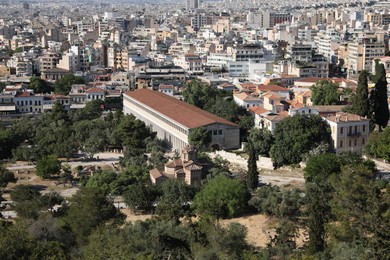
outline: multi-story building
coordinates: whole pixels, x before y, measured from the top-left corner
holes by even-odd
[[[21,77],[24,76],[31,76],[33,73],[33,62],[31,57],[20,55],[14,55],[12,58],[7,61],[7,67],[10,68],[14,68],[15,70],[16,75]]]
[[[123,48],[115,47],[111,46],[113,47],[108,47],[107,53],[108,53],[107,57],[107,61],[108,67],[109,67],[115,70],[123,70],[128,71],[129,69],[129,58],[131,57],[132,53],[129,49],[130,48]]]
[[[315,50],[312,45],[308,44],[292,44],[294,45],[289,45],[287,49],[288,52],[292,61],[298,61],[307,62],[311,62],[312,60],[313,53]]]
[[[331,129],[332,143],[332,147],[337,154],[344,152],[353,152],[362,153],[364,147],[367,141],[369,133],[369,119],[364,118],[357,115],[346,113],[341,112],[333,116],[324,118],[329,124]]]
[[[258,44],[243,44],[235,47],[228,47],[227,50],[227,54],[233,55],[232,56],[233,60],[236,61],[251,61],[256,63],[260,63],[260,62],[265,60],[264,57],[264,51],[262,46]]]
[[[183,56],[181,56],[174,59],[173,62],[176,66],[179,66],[183,68],[187,73],[192,74],[203,74],[203,69],[202,62],[201,58],[197,55],[188,54]]]
[[[16,110],[17,112],[26,113],[38,113],[42,112],[42,107],[44,102],[44,96],[42,95],[35,95],[31,92],[23,92],[19,93],[15,96],[14,101],[16,106]]]
[[[199,0],[187,0],[187,4],[186,8],[187,10],[191,10],[199,8]]]
[[[348,54],[349,52],[348,61],[348,74],[357,74],[363,70],[371,70],[372,65],[372,61],[382,56],[384,56],[385,52],[385,43],[377,38],[362,38],[348,43]]]
[[[291,15],[287,13],[277,13],[269,11],[264,11],[262,12],[252,12],[247,15],[247,21],[250,26],[254,27],[267,28],[271,28],[275,25],[287,21],[291,21]]]
[[[193,17],[191,17],[191,27],[196,31],[200,30],[203,26],[207,24],[208,17],[203,13],[195,13]]]
[[[58,62],[59,62],[61,55],[57,53],[51,52],[47,52],[49,53],[44,53],[43,55],[39,57],[39,70],[42,71],[50,69],[56,68]]]
[[[124,114],[132,114],[138,119],[142,121],[156,133],[158,138],[166,140],[170,144],[172,148],[179,151],[189,144],[189,136],[192,131],[199,127],[204,127],[209,133],[211,137],[210,146],[219,149],[235,149],[240,147],[239,132],[239,126],[215,115],[200,109],[196,107],[160,92],[146,89],[141,89],[124,93],[123,98]]]

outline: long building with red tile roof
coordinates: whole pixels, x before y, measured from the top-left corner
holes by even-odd
[[[191,131],[198,127],[203,127],[208,130],[212,138],[210,145],[217,148],[234,149],[240,147],[239,134],[239,126],[229,121],[175,98],[156,91],[145,89],[138,90],[124,93],[123,104],[124,114],[133,114],[136,118],[141,120],[154,131],[157,133],[157,137],[165,140],[170,143],[173,149],[180,150],[189,144],[188,137]]]

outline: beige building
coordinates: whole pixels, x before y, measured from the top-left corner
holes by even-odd
[[[372,60],[384,56],[385,52],[385,42],[372,38],[364,38],[366,39],[361,39],[357,41],[348,43],[348,74],[357,74],[363,70],[370,70],[372,65]]]
[[[124,93],[123,98],[123,108],[125,114],[132,114],[138,119],[142,121],[156,133],[158,138],[166,140],[174,150],[180,150],[189,144],[189,135],[195,128],[204,127],[209,133],[211,137],[210,146],[219,149],[235,149],[240,147],[240,141],[239,126],[233,123],[201,109],[160,92],[147,89],[139,89],[134,91]]]
[[[354,114],[341,112],[333,116],[327,117],[325,118],[329,125],[330,125],[332,138],[332,147],[337,154],[344,152],[353,152],[362,153],[364,147],[367,141],[369,133],[369,120]]]
[[[129,50],[128,48],[122,48],[124,49],[113,47],[109,47],[107,51],[108,55],[107,56],[108,60],[107,61],[108,67],[109,67],[115,70],[120,69],[127,71],[129,70],[129,59],[130,55]]]

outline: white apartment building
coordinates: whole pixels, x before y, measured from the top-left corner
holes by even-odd
[[[207,60],[206,65],[210,67],[216,67],[223,68],[223,67],[227,68],[229,63],[230,62],[234,60],[232,55],[231,54],[221,53],[211,53],[211,54],[207,56]]]
[[[341,112],[333,116],[325,118],[329,125],[331,129],[332,143],[332,147],[338,155],[343,152],[356,152],[361,154],[366,143],[369,133],[369,119],[366,119],[357,115],[346,113]]]
[[[349,54],[348,59],[348,74],[356,74],[363,70],[367,70],[370,71],[372,67],[372,61],[385,55],[385,43],[376,39],[372,38],[365,38],[363,39],[359,39],[353,42],[348,42],[348,50]]]
[[[233,98],[236,104],[243,107],[248,108],[254,107],[257,106],[262,106],[263,102],[264,101],[259,98],[259,94],[257,93],[251,93],[249,94],[245,92],[238,92],[240,93],[235,93],[233,94]]]
[[[44,101],[44,96],[42,95],[34,95],[33,93],[29,92],[20,92],[22,93],[18,93],[15,97],[14,100],[16,107],[16,111],[22,113],[37,113],[42,112],[42,108]]]
[[[185,54],[187,55],[182,55],[173,59],[173,62],[175,66],[179,66],[183,68],[187,73],[192,74],[203,74],[203,69],[202,62],[201,58],[197,55],[189,54]]]

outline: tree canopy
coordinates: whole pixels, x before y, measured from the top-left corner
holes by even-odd
[[[369,104],[370,104],[369,100],[368,85],[368,76],[369,76],[367,71],[364,71],[360,72],[359,77],[357,89],[355,94],[352,99],[352,103],[348,110],[348,112],[364,117],[368,116],[370,112]]]
[[[274,164],[278,167],[284,165],[295,164],[301,162],[310,151],[324,144],[329,145],[331,140],[330,129],[329,125],[318,115],[302,115],[298,114],[291,117],[288,117],[277,124],[274,133],[275,143],[272,147],[270,154]]]
[[[386,72],[383,64],[376,60],[375,69],[375,74],[374,78],[375,86],[371,93],[371,98],[373,102],[374,121],[378,125],[380,130],[386,127],[388,123],[390,114],[389,109],[387,98],[387,87]]]
[[[6,169],[1,163],[0,166],[0,189],[3,188],[5,188],[8,184],[8,183],[12,182],[16,182],[16,180],[15,175],[11,172]]]
[[[206,217],[212,217],[217,219],[221,218],[238,216],[237,215],[245,209],[249,196],[246,186],[240,180],[227,178],[228,177],[220,176],[209,180],[198,194],[197,193],[193,202],[193,207],[196,213]]]
[[[36,174],[41,177],[47,179],[45,178],[49,178],[53,175],[61,173],[60,172],[60,167],[61,163],[59,162],[55,156],[51,155],[44,157],[37,161],[36,168]]]
[[[30,80],[28,87],[28,88],[33,90],[35,94],[36,93],[50,93],[55,90],[54,89],[52,85],[48,82],[38,77],[31,77]]]
[[[211,140],[211,136],[207,129],[203,127],[197,127],[199,128],[192,129],[188,137],[189,143],[198,149],[202,149],[206,147],[210,144]]]
[[[339,90],[338,92],[339,85],[330,81],[325,80],[321,80],[311,87],[312,95],[312,101],[314,105],[336,105],[339,100],[340,94]]]
[[[71,86],[74,84],[84,84],[84,80],[81,77],[75,76],[72,74],[67,74],[62,78],[60,79],[55,82],[55,87],[54,89],[56,94],[68,95],[71,89]]]

